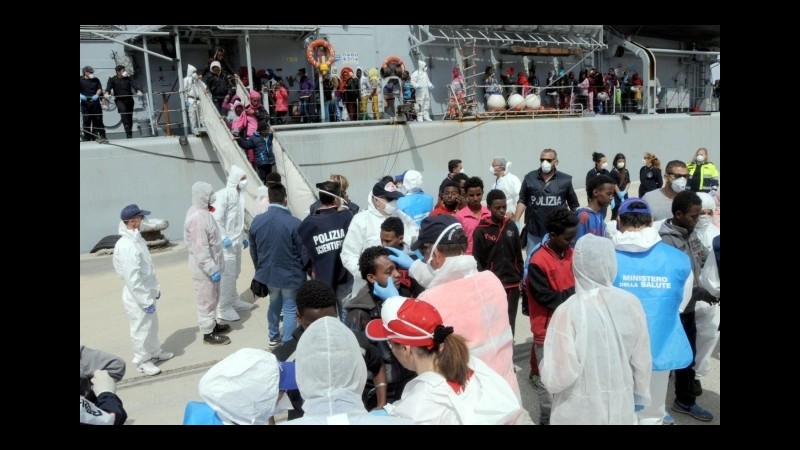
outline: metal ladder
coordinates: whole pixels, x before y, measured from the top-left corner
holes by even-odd
[[[476,40],[472,40],[472,53],[469,55],[464,55],[464,51],[463,47],[458,46],[457,49],[460,53],[462,58],[461,70],[461,74],[464,79],[465,88],[462,101],[457,101],[456,96],[452,84],[450,86],[450,96],[456,106],[457,113],[457,117],[447,117],[451,119],[462,119],[468,116],[474,116],[476,111],[477,101],[476,88],[476,79],[480,74],[476,73]]]

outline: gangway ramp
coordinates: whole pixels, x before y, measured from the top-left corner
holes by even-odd
[[[206,132],[204,139],[208,139],[219,156],[222,167],[226,175],[230,173],[230,168],[234,164],[245,170],[249,181],[243,195],[246,213],[245,224],[248,229],[254,216],[253,212],[258,197],[256,192],[258,187],[263,185],[256,172],[248,161],[245,153],[234,139],[223,117],[220,116],[210,96],[199,82],[195,82],[192,87],[193,95],[199,99],[199,108]],[[275,170],[281,175],[282,181],[287,190],[289,207],[293,215],[302,220],[308,215],[309,206],[317,200],[316,191],[308,181],[292,158],[280,143],[279,137],[276,133],[273,138],[272,149],[276,161]]]

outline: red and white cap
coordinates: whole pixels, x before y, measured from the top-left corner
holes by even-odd
[[[432,348],[436,344],[434,335],[438,327],[443,325],[443,320],[437,309],[432,305],[424,301],[406,297],[396,296],[386,300],[381,307],[381,319],[374,319],[368,323],[365,332],[370,339],[378,341],[383,340],[390,340],[397,344]]]

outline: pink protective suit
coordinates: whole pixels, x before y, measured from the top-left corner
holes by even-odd
[[[219,283],[211,282],[211,275],[222,271],[223,264],[222,249],[222,238],[217,224],[209,210],[213,189],[210,184],[203,182],[197,182],[192,187],[192,205],[187,212],[184,228],[184,241],[186,242],[189,259],[189,270],[193,280],[196,293],[198,322],[201,333],[206,334],[211,333],[216,324],[216,310],[220,295]]]

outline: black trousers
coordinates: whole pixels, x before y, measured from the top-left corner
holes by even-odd
[[[511,288],[506,288],[507,297],[508,305],[508,314],[513,337],[515,330],[515,325],[518,308],[520,301],[520,290],[519,286]]]
[[[133,98],[129,97],[122,98],[116,98],[115,101],[127,138],[132,138],[132,128],[133,122],[132,118],[134,107],[134,102]]]
[[[102,118],[102,109],[99,101],[88,100],[81,103],[81,112],[83,115],[83,123],[84,141],[91,141],[100,138],[105,139],[106,137],[105,130]]]
[[[689,366],[683,369],[674,370],[675,378],[675,388],[676,400],[682,404],[690,407],[696,403],[696,397],[693,393],[693,386],[695,378],[695,370],[694,370],[696,351],[696,335],[697,333],[695,319],[695,311],[680,314],[680,319],[690,344],[692,351],[692,361]]]

